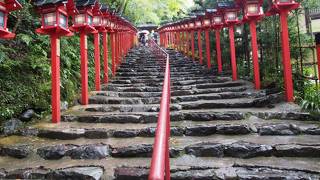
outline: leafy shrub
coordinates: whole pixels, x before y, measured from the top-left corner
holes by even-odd
[[[301,102],[300,104],[303,109],[309,111],[311,113],[315,114],[319,114],[320,116],[320,93],[319,89],[315,86],[311,87],[310,87],[305,90],[304,98]]]

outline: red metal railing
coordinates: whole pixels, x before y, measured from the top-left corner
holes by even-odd
[[[157,44],[152,40],[150,42],[150,46],[152,50],[159,58],[163,58],[166,62],[165,71],[162,94],[160,106],[160,110],[158,118],[156,133],[152,157],[150,172],[148,180],[165,180],[163,179],[170,180],[170,168],[169,149],[170,127],[170,101],[171,97],[170,92],[170,73],[169,54]]]

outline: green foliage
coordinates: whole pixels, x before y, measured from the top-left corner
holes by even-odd
[[[305,93],[304,98],[301,102],[300,104],[303,109],[308,111],[313,114],[318,115],[320,115],[320,93],[319,89],[315,86],[311,86],[311,87],[305,89]]]
[[[38,17],[29,3],[24,3],[24,7],[21,11],[14,14],[16,16],[10,16],[10,26],[11,30],[20,20],[16,33],[17,35],[14,40],[0,41],[0,121],[17,116],[23,111],[29,108],[33,108],[40,114],[45,114],[50,112],[51,93],[51,84],[50,41],[48,36],[42,36],[34,33],[35,29],[39,27],[39,23],[35,22]],[[77,35],[72,37],[61,38],[60,77],[61,77],[61,101],[67,101],[70,103],[76,99],[80,90],[80,58],[79,37]],[[94,88],[94,83],[93,38],[89,36],[88,43],[88,56],[89,88]]]

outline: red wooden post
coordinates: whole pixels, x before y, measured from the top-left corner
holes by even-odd
[[[288,102],[292,102],[294,101],[293,88],[292,73],[292,69],[290,59],[291,59],[290,54],[289,37],[288,30],[288,26],[287,19],[288,13],[287,11],[283,11],[281,12],[280,13],[281,30],[282,48],[282,57],[283,65],[284,81],[284,85],[286,90],[285,95],[286,93],[286,99]]]
[[[218,28],[216,31],[215,29],[216,41],[216,50],[218,70],[218,73],[221,73],[222,71],[222,64],[221,49],[220,35],[220,31]]]
[[[199,57],[199,61],[202,66],[203,63],[203,59],[202,48],[202,44],[201,40],[202,42],[201,35],[201,31],[199,28],[198,33],[198,43]]]
[[[34,3],[37,8],[38,12],[42,15],[42,24],[41,28],[36,29],[36,33],[50,36],[51,52],[51,71],[52,87],[51,91],[52,121],[54,123],[59,123],[61,119],[60,114],[60,36],[72,36],[73,34],[69,29],[68,24],[68,20],[65,22],[66,26],[61,23],[57,23],[60,18],[64,18],[68,16],[68,10],[72,11],[75,9],[73,1],[68,1],[67,5],[68,5],[69,9],[67,9],[65,5],[60,2],[54,3],[53,4],[49,3],[39,3],[41,4]],[[0,38],[2,35],[7,36],[4,38],[8,38],[12,36],[14,37],[14,34],[10,32],[3,29],[0,33]],[[17,9],[21,8],[21,6],[18,2],[14,1],[8,1],[6,2],[13,6],[12,8]],[[55,19],[55,23],[51,24],[46,23],[50,19]],[[57,7],[52,9],[52,6]]]
[[[104,64],[104,74],[103,78],[104,77],[103,81],[104,83],[108,83],[108,36],[107,32],[103,32],[103,46],[104,52],[103,50]]]
[[[94,53],[95,69],[95,87],[96,91],[100,91],[100,45],[99,47],[100,41],[100,35],[97,31],[97,33],[94,33]]]
[[[116,48],[115,41],[115,34],[113,31],[113,34],[112,32],[110,36],[111,44],[112,60],[112,75],[114,78],[115,74],[115,67],[116,69],[115,65],[116,59],[115,61],[116,57],[116,56],[115,52],[116,54],[115,46]]]
[[[320,81],[320,33],[318,33],[315,35],[316,43],[316,48],[317,54],[318,68],[318,78]]]
[[[251,39],[252,53],[253,63],[254,77],[255,89],[259,90],[260,88],[260,73],[259,68],[258,51],[257,39],[256,30],[256,22],[252,20],[251,22],[250,20],[250,25]]]
[[[233,81],[236,81],[237,79],[237,71],[236,54],[235,46],[234,33],[234,26],[229,26],[229,35],[230,45],[231,61],[232,73],[232,77]]]
[[[210,42],[209,29],[206,29],[205,31],[206,45],[206,49],[207,63],[208,69],[211,69],[211,61],[210,46]]]
[[[82,105],[87,105],[88,103],[88,67],[87,50],[87,36],[85,32],[81,32],[80,35],[80,40],[81,66],[81,85],[82,83],[81,90],[82,96],[81,101]]]
[[[316,48],[317,48],[317,53],[318,67],[318,79],[320,79],[320,44],[318,44]]]
[[[60,42],[59,38],[56,34],[52,34],[51,37],[51,49],[52,47],[51,54],[51,67],[52,75],[51,73],[52,85],[52,122],[55,123],[59,123],[61,119],[60,112]]]
[[[283,65],[284,83],[286,100],[289,102],[293,102],[294,100],[293,82],[292,77],[292,69],[291,64],[289,36],[288,27],[287,17],[289,12],[290,11],[298,8],[300,4],[296,2],[293,0],[286,1],[278,0],[273,0],[275,1],[270,1],[269,6],[270,4],[269,12],[268,10],[267,15],[271,15],[278,14],[280,15],[281,30],[282,50],[282,61]]]
[[[195,41],[194,36],[194,30],[192,30],[191,33],[192,36],[191,41],[191,45],[192,55],[192,59],[195,60],[195,44],[194,39]]]

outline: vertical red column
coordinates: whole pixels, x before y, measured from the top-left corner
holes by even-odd
[[[198,30],[198,45],[199,55],[199,59],[201,66],[203,63],[203,58],[202,49],[202,45],[201,40],[202,42],[201,37],[201,30]]]
[[[206,45],[206,49],[207,63],[208,69],[211,69],[211,60],[210,45],[210,40],[209,31],[207,28],[205,31]]]
[[[232,78],[234,81],[237,80],[237,72],[236,55],[235,47],[234,32],[234,28],[235,27],[231,26],[229,28],[229,34],[230,46],[231,60],[232,74]]]
[[[80,42],[81,60],[81,77],[82,87],[81,85],[82,96],[81,101],[82,105],[87,105],[88,103],[88,70],[87,47],[87,36],[85,32],[80,32]]]
[[[319,44],[316,46],[317,50],[317,54],[318,66],[318,79],[320,79],[320,44]]]
[[[52,122],[55,123],[59,123],[61,119],[60,114],[60,41],[58,36],[54,34],[52,34],[51,37],[51,49],[52,47],[51,54],[51,67],[52,75],[51,73],[52,83],[52,91],[51,89],[52,97],[51,103],[52,105]]]
[[[191,33],[191,37],[192,35],[191,40],[191,47],[192,55],[192,59],[195,60],[195,47],[194,36],[194,32],[192,29]]]
[[[116,57],[115,52],[116,54],[115,45],[115,33],[111,33],[110,38],[111,42],[111,46],[112,60],[112,75],[114,78],[115,74],[115,61]]]
[[[108,83],[108,36],[107,32],[103,32],[103,46],[104,52],[103,50],[104,68],[104,74],[103,78],[104,77],[103,81],[104,83]]]
[[[294,101],[293,88],[292,73],[292,69],[290,59],[291,59],[290,54],[289,38],[288,29],[288,25],[287,20],[288,12],[281,12],[280,15],[281,26],[282,48],[282,55],[283,67],[284,79],[284,83],[285,89],[286,99],[288,102],[292,102]]]
[[[254,77],[255,89],[259,90],[260,88],[260,72],[259,68],[258,51],[257,39],[256,30],[256,22],[254,21],[250,21],[250,27],[251,37],[252,55],[253,61]]]
[[[119,57],[119,43],[118,38],[118,34],[116,31],[114,39],[115,43],[115,73],[116,73],[118,65]]]
[[[218,73],[221,73],[222,71],[222,63],[221,50],[220,35],[220,30],[215,30],[216,42],[216,50],[218,70]]]
[[[99,33],[94,33],[94,47],[95,47],[94,51],[95,67],[95,87],[96,91],[100,91],[100,46],[99,48],[100,40]]]

